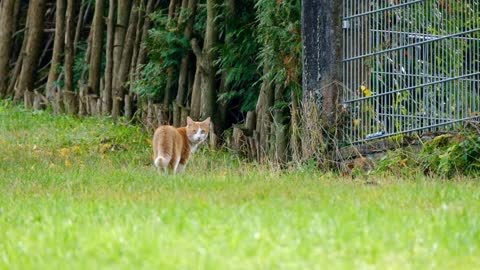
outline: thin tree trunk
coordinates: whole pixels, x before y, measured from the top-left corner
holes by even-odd
[[[7,78],[9,66],[9,62],[11,53],[13,39],[14,23],[15,0],[3,0],[0,4],[0,69],[0,98],[1,98],[7,95]]]
[[[19,77],[22,66],[24,55],[23,53],[26,47],[27,42],[27,38],[24,38],[22,44],[19,55],[15,64],[14,71],[13,69],[13,73],[11,76],[9,84],[7,91],[7,96],[9,96],[13,94],[15,89],[18,84],[18,77]],[[27,35],[28,29],[26,29],[25,32],[25,36]]]
[[[114,60],[114,64],[113,68],[114,78],[118,72],[122,58],[122,54],[124,46],[125,37],[128,25],[129,25],[129,18],[131,11],[130,9],[131,5],[131,0],[119,0],[117,7],[117,15],[115,27],[114,43],[113,54]]]
[[[301,154],[302,144],[300,129],[300,109],[299,98],[295,90],[293,88],[291,91],[292,108],[291,106],[291,137],[290,141],[292,156],[292,160],[297,161],[301,161],[303,158]]]
[[[106,58],[106,63],[104,80],[105,82],[105,87],[102,99],[103,99],[102,110],[103,115],[107,115],[111,113],[112,105],[112,88],[113,66],[113,53],[114,31],[114,24],[115,0],[109,0],[109,8],[107,28]]]
[[[192,89],[192,93],[190,109],[191,109],[190,113],[192,118],[195,119],[200,119],[201,105],[201,66],[198,57],[197,58],[197,62],[195,72],[193,85]]]
[[[100,95],[99,91],[101,67],[102,53],[104,21],[103,19],[104,7],[104,0],[97,0],[95,4],[95,9],[91,32],[92,32],[91,48],[89,75],[88,83],[90,94]]]
[[[131,0],[119,0],[117,10],[117,22],[115,26],[115,32],[113,54],[113,67],[112,88],[113,92],[112,109],[112,117],[117,119],[120,115],[123,102],[123,93],[119,91],[123,91],[123,84],[118,80],[123,76],[120,76],[119,71],[122,64],[123,54],[125,41],[126,29],[129,25],[129,17],[131,12],[130,8],[131,4]]]
[[[135,32],[136,33],[135,38],[131,60],[130,67],[130,71],[128,77],[128,81],[130,82],[129,87],[128,94],[127,92],[128,99],[125,100],[125,116],[130,119],[133,115],[135,109],[134,102],[136,100],[136,96],[134,92],[134,82],[136,77],[138,57],[142,39],[142,27],[144,23],[145,16],[144,12],[145,4],[145,0],[140,0],[139,7],[137,13],[138,13],[138,17]],[[140,106],[137,107],[140,108]]]
[[[46,87],[46,96],[50,103],[54,102],[53,98],[55,93],[54,88],[54,84],[57,80],[60,73],[60,70],[62,58],[62,54],[64,50],[65,22],[66,0],[56,0],[56,9],[55,32],[55,36],[53,52],[51,64]]]
[[[134,76],[134,80],[138,80],[140,75],[140,72],[142,67],[146,62],[147,51],[144,43],[148,36],[148,30],[150,29],[151,21],[148,15],[153,12],[155,5],[156,0],[148,0],[145,15],[144,22],[142,25],[141,33],[141,37],[139,45],[139,49],[137,59],[135,65]],[[140,98],[138,98],[138,105],[139,109],[142,105],[140,104],[145,101],[144,100]]]
[[[66,21],[65,42],[65,63],[64,67],[65,81],[65,86],[64,84],[65,91],[72,92],[74,91],[73,86],[73,76],[74,52],[74,34],[75,34],[74,30],[75,2],[74,0],[68,0],[67,5]]]
[[[270,109],[273,104],[274,97],[271,85],[267,79],[263,79],[256,107],[257,121],[256,128],[256,132],[258,135],[258,139],[257,143],[259,152],[257,156],[261,162],[267,155],[269,151],[269,143],[270,132],[272,120]],[[267,74],[270,68],[265,63],[263,69],[263,74]]]
[[[178,21],[179,10],[180,6],[177,0],[170,0],[168,18],[170,23],[174,25],[167,24],[166,27],[168,31],[178,31],[179,26]],[[166,110],[173,99],[173,91],[172,87],[174,79],[174,68],[167,68],[167,81],[165,89],[164,102],[164,107]],[[173,104],[173,124],[176,128],[180,126],[181,112],[180,105],[176,104]],[[182,0],[182,6],[186,1],[187,0]]]
[[[154,0],[148,0],[148,4],[147,5],[145,21],[143,25],[142,32],[142,40],[137,61],[137,67],[139,67],[144,64],[146,63],[146,59],[147,51],[144,42],[148,36],[148,30],[150,29],[151,21],[148,15],[152,12],[153,12],[154,6]],[[137,70],[137,75],[139,71],[140,70]]]
[[[188,78],[190,62],[190,53],[186,53],[182,58],[180,67],[178,85],[178,89],[176,99],[176,110],[173,112],[178,112],[174,116],[174,123],[180,124],[181,113],[178,113],[182,110],[180,108],[185,105],[185,100],[188,89]],[[184,39],[190,40],[193,32],[193,27],[195,18],[196,8],[196,0],[188,0],[188,13],[190,16],[185,27],[184,34]]]
[[[136,79],[136,77],[138,58],[143,37],[143,33],[142,29],[145,19],[145,15],[143,11],[143,7],[145,6],[145,0],[141,0],[140,8],[138,10],[138,17],[136,29],[136,35],[134,43],[133,51],[132,60],[130,68],[129,81],[132,82]],[[130,85],[130,91],[128,92],[132,93],[133,89],[133,84]]]
[[[135,39],[136,21],[137,23],[138,14],[136,10],[137,3],[135,3],[131,10],[130,20],[124,42],[123,49],[121,56],[121,61],[116,75],[114,78],[114,82],[115,97],[113,101],[112,115],[113,119],[119,117],[121,108],[124,103],[125,89],[125,84],[128,78],[128,73],[130,69],[131,59],[133,51],[133,47]]]
[[[173,18],[174,16],[175,10],[177,5],[177,1],[175,0],[170,0],[168,11],[168,16],[169,18]]]
[[[287,135],[288,131],[288,127],[286,123],[286,108],[281,104],[284,103],[285,87],[278,82],[275,88],[274,99],[274,118],[275,140],[274,144],[275,154],[275,159],[277,163],[282,164],[286,163],[287,157],[287,153],[288,137]]]
[[[90,4],[89,2],[87,7],[87,5],[85,5],[85,0],[82,0],[80,4],[80,8],[79,15],[77,21],[74,38],[74,56],[76,53],[76,51],[78,43],[80,40],[83,27],[86,10],[88,11]]]
[[[21,71],[19,78],[19,85],[15,93],[14,101],[19,102],[23,97],[25,91],[33,91],[35,74],[35,71],[38,65],[38,59],[42,43],[42,39],[44,20],[45,0],[31,0],[29,8],[29,14],[28,27],[29,29],[27,39],[27,43]]]
[[[217,16],[217,8],[218,0],[207,0],[207,22],[205,38],[203,52],[205,56],[204,60],[205,60],[204,64],[205,73],[202,77],[202,105],[201,118],[204,119],[211,117],[215,120],[215,110],[214,110],[216,102],[216,86],[215,84],[216,70],[214,66],[214,62],[216,55],[214,48],[216,46],[218,37],[217,30],[217,26],[215,20]]]

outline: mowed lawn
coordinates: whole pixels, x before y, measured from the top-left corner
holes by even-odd
[[[205,148],[196,156],[183,176],[159,176],[151,166],[149,136],[138,127],[122,123],[114,126],[110,120],[84,119],[30,112],[0,104],[0,269],[480,269],[480,189],[478,179],[437,180],[414,176],[409,179],[375,176],[353,180],[309,169],[280,172],[253,164],[247,164],[230,154],[212,152]]]

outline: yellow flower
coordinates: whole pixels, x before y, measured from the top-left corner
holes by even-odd
[[[359,119],[355,119],[354,118],[353,123],[355,127],[359,125],[360,124],[360,120]]]
[[[373,92],[365,86],[363,85],[362,84],[361,89],[362,91],[365,96],[367,97],[371,96]]]

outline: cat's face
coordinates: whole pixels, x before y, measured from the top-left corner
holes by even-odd
[[[202,122],[197,122],[193,121],[190,117],[187,117],[187,123],[186,132],[187,136],[191,143],[196,144],[198,144],[204,141],[207,137],[209,132],[210,122],[210,117],[209,117],[205,120]]]

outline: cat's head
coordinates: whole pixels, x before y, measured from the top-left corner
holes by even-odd
[[[186,132],[188,138],[190,142],[194,144],[198,144],[204,141],[207,137],[209,133],[210,123],[210,117],[209,117],[205,120],[201,122],[197,122],[193,121],[190,117],[187,117],[187,121]]]

